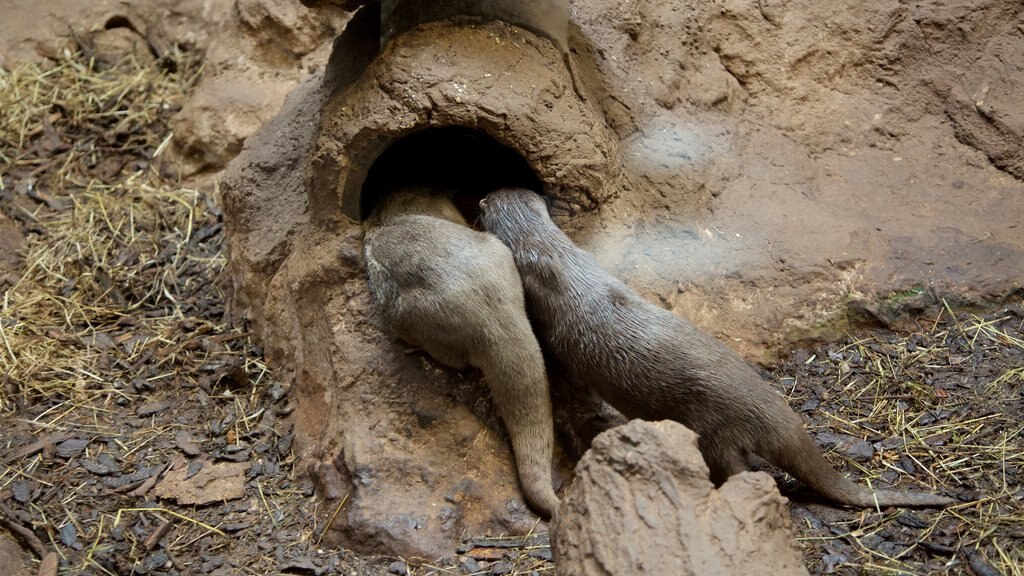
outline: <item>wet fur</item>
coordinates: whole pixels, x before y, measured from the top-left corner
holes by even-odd
[[[735,353],[687,321],[642,299],[599,266],[591,255],[578,248],[550,219],[543,197],[523,189],[505,189],[494,192],[481,202],[483,226],[511,248],[524,285],[531,321],[546,350],[553,354],[574,380],[595,388],[610,404],[628,416],[650,420],[670,419],[683,423],[699,434],[699,445],[715,483],[722,484],[730,475],[749,469],[750,455],[756,455],[787,471],[825,497],[839,503],[861,507],[890,506],[944,506],[954,500],[932,494],[873,491],[850,481],[830,466],[806,432],[798,415]]]
[[[409,188],[390,193],[368,222],[364,248],[371,291],[384,321],[401,339],[422,348],[439,361],[458,370],[470,366],[481,369],[510,437],[525,498],[544,517],[551,517],[559,504],[552,485],[553,422],[549,389],[541,350],[526,315],[522,286],[509,249],[493,236],[470,229],[448,195],[426,188]]]

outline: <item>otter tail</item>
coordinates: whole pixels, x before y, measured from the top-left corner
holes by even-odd
[[[865,486],[854,483],[834,469],[823,456],[820,451],[802,427],[798,427],[790,436],[788,446],[777,446],[774,454],[770,455],[769,460],[807,485],[816,492],[837,503],[855,507],[866,508],[899,506],[912,507],[944,507],[955,502],[953,498],[925,493],[888,491],[874,491]]]
[[[510,336],[519,342],[503,342],[499,340],[490,346],[478,361],[496,406],[510,436],[521,485],[527,501],[545,518],[553,517],[560,502],[554,491],[552,475],[553,443],[553,421],[550,394],[543,358],[538,344],[528,324]]]

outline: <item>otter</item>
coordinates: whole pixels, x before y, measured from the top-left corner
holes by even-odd
[[[436,188],[405,186],[387,195],[368,220],[364,246],[370,291],[385,323],[399,338],[423,349],[438,361],[459,370],[469,366],[481,369],[497,409],[510,436],[522,489],[527,501],[547,519],[555,513],[559,503],[552,482],[553,421],[549,387],[542,352],[526,314],[523,288],[510,251],[495,236],[470,229],[448,194]]]
[[[672,419],[692,428],[699,436],[699,447],[709,468],[712,481],[718,486],[732,475],[746,470],[755,455],[786,471],[829,500],[855,507],[896,506],[946,506],[955,500],[933,494],[874,491],[850,481],[830,466],[805,430],[801,419],[740,356],[689,322],[646,301],[599,266],[593,256],[577,247],[550,219],[544,197],[525,189],[500,189],[481,200],[481,225],[511,248],[524,285],[530,317],[546,351],[562,364],[571,379],[593,386],[604,399],[628,417],[650,420]]]

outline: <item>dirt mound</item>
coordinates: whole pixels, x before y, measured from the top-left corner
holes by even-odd
[[[614,153],[595,126],[578,121],[583,111],[562,96],[571,90],[555,49],[524,32],[502,24],[453,28],[441,23],[396,39],[384,64],[374,64],[359,81],[336,91],[327,103],[318,77],[293,92],[280,115],[248,143],[223,182],[237,295],[267,345],[267,355],[282,366],[295,366],[298,408],[297,446],[331,506],[346,505],[331,525],[331,540],[364,550],[387,549],[409,556],[431,557],[455,546],[462,534],[529,530],[535,519],[521,499],[505,433],[477,375],[456,375],[419,356],[411,356],[378,329],[366,287],[360,227],[341,215],[347,199],[360,215],[364,180],[381,151],[419,129],[463,125],[487,127],[475,134],[476,149],[486,137],[531,147],[549,164],[538,173],[554,179],[558,169],[599,185],[608,179],[601,160]],[[442,80],[453,70],[491,62],[500,53],[510,66],[504,75],[466,83]],[[493,85],[526,75],[535,83],[516,99],[503,99]],[[596,153],[595,163],[574,162],[581,153]],[[538,111],[539,121],[518,112],[520,107]],[[567,194],[567,202],[584,202],[588,199]],[[597,195],[603,189],[596,186],[587,193]]]

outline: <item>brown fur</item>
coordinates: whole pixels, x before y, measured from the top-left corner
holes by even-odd
[[[549,218],[544,198],[528,190],[506,189],[494,192],[481,202],[483,226],[510,246],[524,284],[530,316],[544,347],[562,363],[572,378],[594,387],[608,402],[628,416],[652,420],[671,419],[683,423],[699,434],[699,445],[716,485],[731,475],[747,469],[750,456],[756,454],[786,471],[834,502],[860,507],[889,506],[944,506],[954,500],[930,494],[874,491],[850,481],[830,466],[806,432],[798,415],[735,353],[687,321],[640,298],[633,291],[599,267],[592,256],[578,248]]]
[[[510,436],[524,493],[529,503],[546,517],[553,516],[559,502],[552,485],[553,422],[549,389],[541,350],[526,315],[523,289],[509,249],[493,236],[470,229],[448,196],[441,192],[418,188],[405,188],[389,195],[368,222],[364,248],[371,291],[387,325],[403,340],[420,347],[442,363],[460,369],[471,366],[481,369]]]

